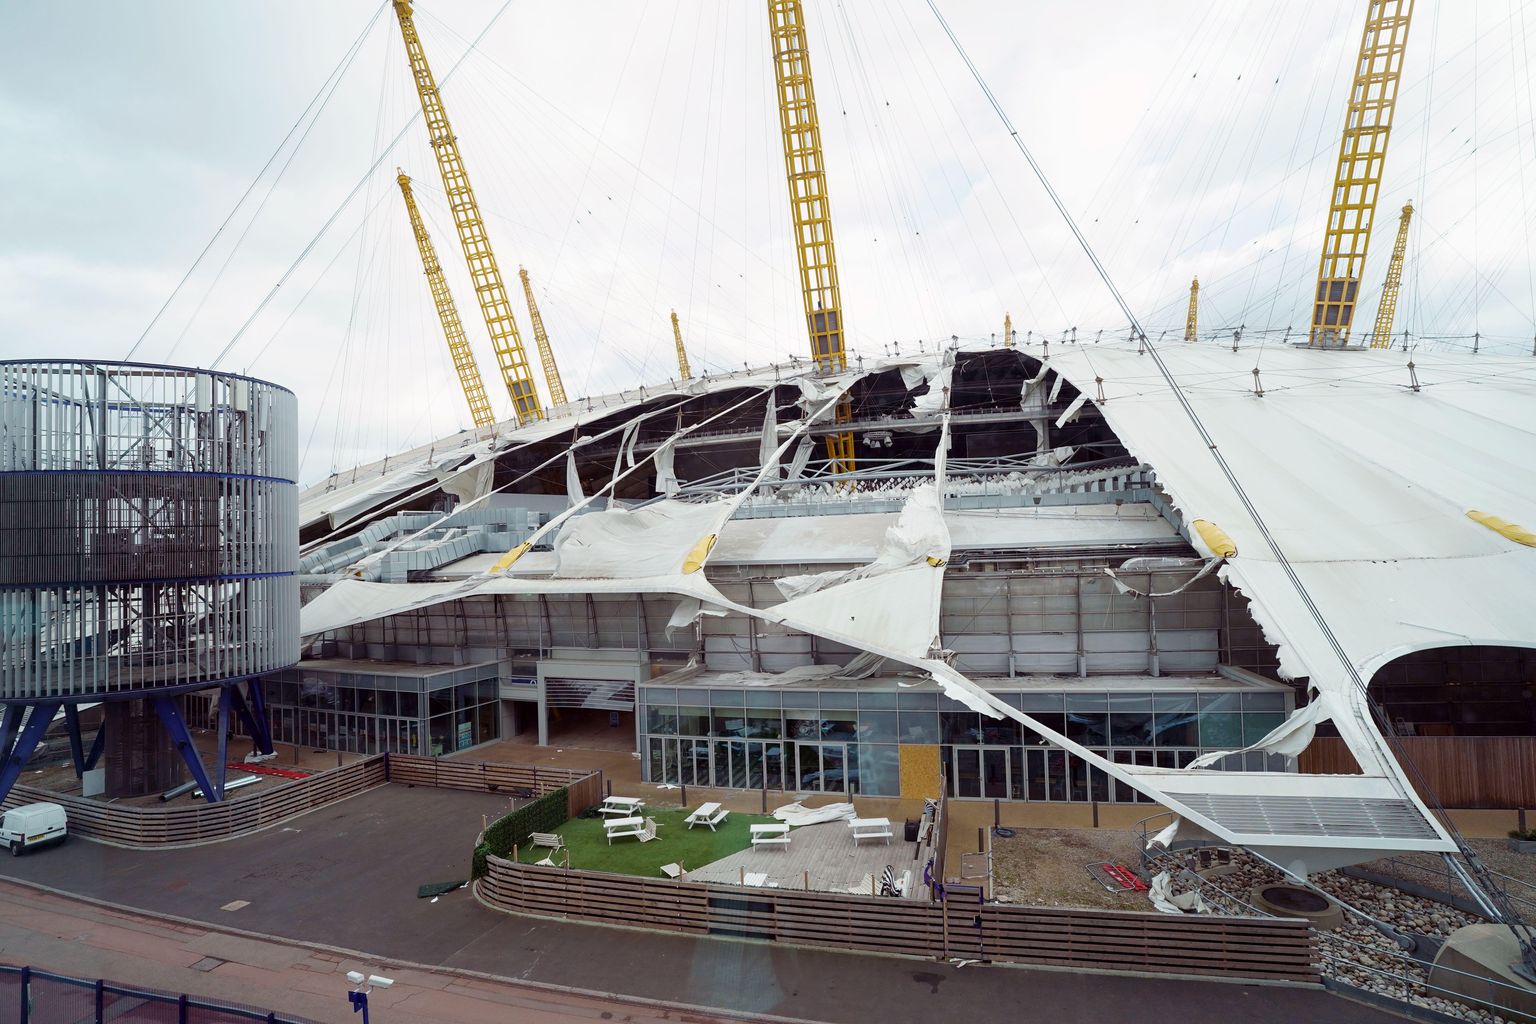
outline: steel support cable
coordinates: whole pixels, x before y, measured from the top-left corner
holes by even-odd
[[[1202,421],[1155,346],[1148,341],[1129,306],[1100,261],[1069,211],[1053,187],[1021,136],[977,68],[943,16],[934,0],[928,0],[928,5],[943,30],[966,65],[1000,121],[1006,128],[1040,184],[1075,237],[1106,288],[1123,314],[1141,337],[1141,343],[1157,365],[1158,370],[1186,416],[1229,485],[1262,537],[1266,546],[1281,568],[1321,634],[1327,642],[1352,683],[1366,701],[1366,706],[1382,718],[1386,717],[1367,691],[1366,680],[1362,679],[1357,669],[1319,608],[1289,560],[1279,546],[1260,512],[1255,506],[1224,455]],[[1445,819],[1442,823],[1468,861],[1476,867],[1479,862],[1448,816],[1444,817],[1444,811],[1435,800],[1435,806]],[[1392,729],[1388,722],[1381,742],[1390,743],[1387,737],[1393,737]],[[1404,758],[1415,773],[1419,774],[1411,758]],[[1519,918],[1513,917],[1518,924]]]
[[[421,118],[421,110],[416,109],[384,150],[365,172],[260,302],[252,313],[210,363],[209,368],[215,368],[238,342],[292,275],[370,180],[372,175]],[[439,80],[439,90],[445,87],[469,56],[510,7],[512,0],[503,0],[502,4],[472,41],[469,47]]]
[[[1439,817],[1441,824],[1499,909],[1501,917],[1517,934],[1528,969],[1533,959],[1531,933],[1496,882],[1492,878],[1433,795],[1416,763],[1391,741],[1396,736],[1386,715],[1369,693],[1366,683],[1304,585],[1194,408],[1163,360],[1156,346],[1147,341],[1133,313],[997,99],[933,0],[926,0],[939,23],[998,116],[1124,316],[1134,328],[1176,400],[1261,535],[1267,547],[1355,687],[1359,690],[1365,705],[1382,722],[1382,753],[1394,753],[1425,789],[1425,800]]]
[[[152,318],[124,358],[130,360],[218,240],[292,137],[328,88],[334,93],[333,78],[339,84],[340,78],[350,66],[365,39],[390,1],[384,0],[319,88],[262,167]]]

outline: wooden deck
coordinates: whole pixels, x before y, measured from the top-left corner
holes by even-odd
[[[749,849],[687,872],[689,881],[741,884],[743,877],[755,874],[766,875],[762,884],[787,889],[849,893],[856,891],[868,896],[871,875],[876,884],[886,865],[893,867],[898,878],[909,868],[913,874],[910,896],[928,898],[922,886],[923,862],[915,858],[916,844],[900,840],[902,821],[892,822],[895,834],[887,846],[882,840],[864,840],[855,845],[851,831],[843,821],[793,828],[789,847]]]

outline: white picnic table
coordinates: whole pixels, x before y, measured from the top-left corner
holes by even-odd
[[[698,824],[707,825],[712,831],[726,817],[719,802],[707,802],[689,814],[685,821],[689,829]]]
[[[888,843],[893,834],[890,821],[887,817],[876,817],[874,818],[857,818],[849,819],[848,825],[856,845],[860,839],[882,838]]]
[[[627,818],[605,819],[603,823],[607,839],[610,845],[613,838],[633,836],[638,837],[644,829],[645,818],[637,816],[625,817]]]
[[[780,845],[787,848],[790,842],[789,825],[782,823],[770,823],[768,824],[754,824],[750,826],[751,843],[755,847],[763,845]]]
[[[627,816],[632,816],[634,812],[644,805],[644,801],[640,798],[619,796],[607,796],[599,809],[599,813],[603,815],[617,814]]]

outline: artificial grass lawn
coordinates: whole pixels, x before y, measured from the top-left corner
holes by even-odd
[[[653,817],[658,825],[657,839],[642,844],[634,837],[617,838],[609,847],[601,819],[572,818],[557,829],[570,850],[570,868],[658,878],[664,877],[659,869],[662,864],[680,863],[689,871],[750,847],[750,824],[774,822],[772,817],[732,812],[714,833],[704,825],[688,829],[684,821],[691,809],[646,808],[639,815]],[[549,855],[561,864],[561,855],[546,848],[529,846],[518,850],[520,863],[534,863]]]

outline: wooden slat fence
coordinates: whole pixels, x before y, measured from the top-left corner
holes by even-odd
[[[1316,937],[1306,921],[1065,910],[982,903],[975,887],[951,886],[952,896],[943,904],[829,893],[648,879],[604,873],[522,865],[492,856],[487,875],[477,883],[481,900],[503,911],[692,934],[725,936],[830,948],[942,958],[963,957],[1022,964],[1064,966],[1097,971],[1132,971],[1318,983]]]
[[[297,780],[268,779],[260,789],[217,804],[183,801],[155,806],[124,805],[16,785],[0,807],[45,801],[64,805],[72,834],[129,847],[170,848],[220,841],[246,835],[386,783],[489,792],[542,795],[567,787],[569,814],[573,815],[603,799],[602,774],[554,767],[453,761],[399,754],[378,754]]]
[[[602,772],[551,766],[451,760],[412,755],[390,754],[388,758],[388,781],[399,784],[482,792],[503,792],[518,796],[539,797],[562,788],[569,789],[568,814],[573,817],[585,808],[601,803],[604,795]]]
[[[166,848],[223,840],[261,830],[311,810],[386,783],[385,755],[377,755],[297,780],[270,779],[271,787],[220,803],[192,802],[145,807],[116,804],[19,785],[14,787],[3,805],[7,807],[42,801],[58,803],[65,807],[71,833],[125,846]]]
[[[1536,808],[1536,737],[1409,736],[1396,739],[1406,756],[1417,766],[1434,798],[1442,807],[1501,809]],[[1303,773],[1330,774],[1359,774],[1359,766],[1340,738],[1319,736],[1302,754],[1298,766]],[[1431,793],[1420,793],[1428,799]]]

